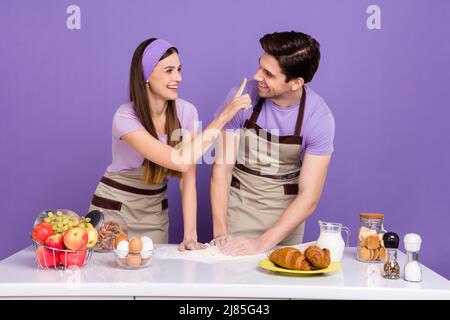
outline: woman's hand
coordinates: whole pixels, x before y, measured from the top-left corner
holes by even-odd
[[[180,243],[179,247],[179,251],[191,250],[195,250],[204,249],[208,247],[205,244],[197,242],[197,240],[195,239],[184,239],[183,242]]]
[[[249,94],[242,95],[242,94],[247,82],[245,77],[236,93],[233,99],[224,109],[219,116],[225,123],[229,122],[236,114],[238,112],[243,109],[248,109],[251,104],[251,100]]]

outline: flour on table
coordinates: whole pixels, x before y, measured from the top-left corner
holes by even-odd
[[[266,259],[272,250],[268,251],[268,252],[255,255],[233,256],[226,255],[220,252],[217,246],[206,244],[207,248],[199,250],[191,250],[179,251],[177,246],[170,246],[168,247],[164,246],[156,248],[155,257],[162,259],[182,259],[213,263],[223,261],[233,261],[238,260],[258,257],[260,259]],[[315,242],[311,242],[307,243],[304,243],[292,246],[303,251],[306,247],[310,245],[315,244]]]
[[[256,255],[232,256],[226,255],[220,252],[217,246],[208,245],[208,247],[204,249],[196,250],[191,250],[179,251],[177,246],[164,247],[160,247],[156,249],[155,256],[156,258],[167,259],[184,259],[205,262],[212,262],[229,261],[249,258],[262,257],[266,257],[266,254],[264,253]]]

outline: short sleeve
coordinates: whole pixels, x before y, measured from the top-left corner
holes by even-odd
[[[145,130],[145,128],[138,119],[137,115],[134,110],[133,106],[129,105],[122,105],[116,112],[113,117],[112,126],[112,134],[114,138],[119,139],[124,135],[131,132],[136,131]]]
[[[194,130],[198,124],[199,118],[198,112],[196,108],[193,104],[183,101],[182,105],[179,107],[182,108],[182,113],[181,111],[182,116],[180,120],[180,124],[183,129],[190,131],[194,131]]]
[[[320,116],[316,116],[312,123],[311,130],[308,135],[308,138],[305,143],[305,152],[314,155],[330,155],[334,151],[333,140],[334,142],[335,125],[335,121],[333,115],[329,109],[325,112],[321,112]]]

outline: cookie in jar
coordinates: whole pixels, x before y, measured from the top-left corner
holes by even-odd
[[[366,262],[384,262],[386,255],[386,251],[383,240],[383,236],[386,232],[384,228],[384,214],[378,213],[360,213],[360,226],[358,236],[357,257],[359,261]]]
[[[121,215],[116,212],[104,210],[106,211],[93,210],[86,215],[91,219],[92,223],[98,231],[98,241],[95,247],[94,246],[94,251],[99,252],[108,252],[113,251],[116,239],[120,237],[127,237],[128,235],[127,226],[126,222]]]

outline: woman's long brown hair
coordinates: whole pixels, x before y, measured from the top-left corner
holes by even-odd
[[[141,122],[147,131],[158,140],[158,137],[151,115],[146,80],[144,78],[142,62],[142,56],[145,48],[153,41],[157,38],[152,38],[144,41],[137,47],[133,55],[130,71],[130,80],[129,84],[130,94],[130,100],[133,102],[135,110]],[[144,163],[144,182],[148,184],[158,184],[163,182],[168,175],[181,177],[181,173],[177,171],[171,170],[161,166],[145,158]],[[166,118],[165,129],[169,145],[173,147],[177,145],[178,141],[174,141],[170,140],[173,131],[180,128],[180,124],[176,110],[176,105],[174,100],[169,100],[166,112]],[[179,53],[175,47],[170,47],[159,60],[162,60],[174,53]]]

